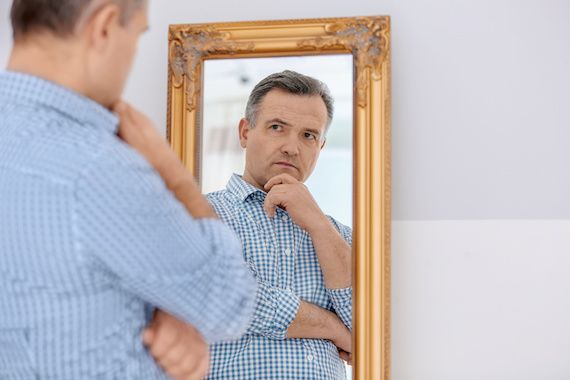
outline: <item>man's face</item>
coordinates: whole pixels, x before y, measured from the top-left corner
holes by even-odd
[[[95,61],[92,66],[90,82],[92,87],[100,98],[100,102],[108,107],[120,99],[129,74],[136,51],[139,38],[148,28],[147,1],[134,11],[125,24],[121,24],[118,18],[111,21],[107,27],[107,40],[102,40],[98,49],[93,49],[92,59]]]
[[[240,145],[246,149],[246,165],[243,178],[258,188],[262,188],[269,179],[279,174],[286,173],[303,182],[310,176],[316,164],[320,151],[324,145],[324,137],[327,121],[327,111],[324,102],[320,96],[313,96],[295,95],[279,89],[272,89],[264,98],[258,108],[255,126],[251,127],[248,121],[244,119],[240,122]]]

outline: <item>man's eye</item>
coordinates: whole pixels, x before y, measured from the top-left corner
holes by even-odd
[[[282,126],[277,124],[274,124],[269,127],[273,130],[278,130],[282,129]]]
[[[304,133],[305,137],[306,138],[310,140],[315,140],[316,138],[316,136],[315,135],[311,133],[306,132]]]

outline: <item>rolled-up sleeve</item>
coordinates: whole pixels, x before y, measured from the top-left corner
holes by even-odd
[[[335,312],[345,325],[348,329],[352,331],[352,286],[347,288],[339,289],[326,289],[327,293],[333,305],[333,308]]]
[[[251,333],[264,336],[271,339],[280,340],[285,339],[288,328],[295,318],[297,314],[300,304],[300,298],[291,291],[273,286],[260,281],[258,284],[258,290],[256,300],[256,309],[251,324],[248,329],[248,333]]]
[[[109,155],[115,159],[102,157],[98,164],[86,169],[82,178],[76,185],[75,221],[78,251],[99,270],[113,277],[120,286],[149,303],[195,326],[209,343],[238,338],[249,326],[255,305],[256,283],[243,261],[241,245],[232,231],[217,219],[194,219],[165,186],[161,178],[138,154],[126,147],[119,147]]]
[[[328,296],[332,303],[335,312],[347,327],[348,329],[352,331],[352,287],[346,287],[348,288],[336,289],[326,289]],[[352,230],[347,226],[331,218],[330,219],[345,241],[352,247]]]

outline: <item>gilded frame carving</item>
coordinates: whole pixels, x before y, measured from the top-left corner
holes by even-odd
[[[390,61],[390,18],[386,16],[367,17],[198,24],[171,25],[169,31],[168,100],[167,135],[172,147],[190,170],[199,178],[200,134],[203,64],[205,59],[239,58],[348,53],[353,54],[355,79],[354,83],[353,174],[353,275],[353,327],[353,371],[355,380],[390,379],[390,237],[391,215],[391,136]]]

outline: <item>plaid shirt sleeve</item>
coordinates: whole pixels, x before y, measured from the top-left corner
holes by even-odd
[[[161,309],[195,326],[209,343],[217,341],[237,338],[248,328],[254,305],[255,281],[243,262],[240,244],[231,230],[217,219],[193,219],[183,207],[166,188],[162,180],[143,158],[125,146],[108,156],[119,157],[115,160],[101,158],[96,166],[86,169],[76,188],[76,231],[79,248],[88,264],[93,266],[96,273],[112,277],[121,287],[137,295],[151,305]]]
[[[336,289],[326,289],[328,295],[333,305],[333,309],[350,331],[352,331],[352,287],[346,287],[348,288]],[[352,247],[352,229],[331,218],[330,219],[345,241]]]
[[[256,301],[256,308],[252,322],[248,329],[248,333],[261,335],[271,339],[281,340],[286,338],[287,329],[296,317],[300,304],[300,298],[291,291],[273,286],[261,281],[257,283],[259,284]]]

